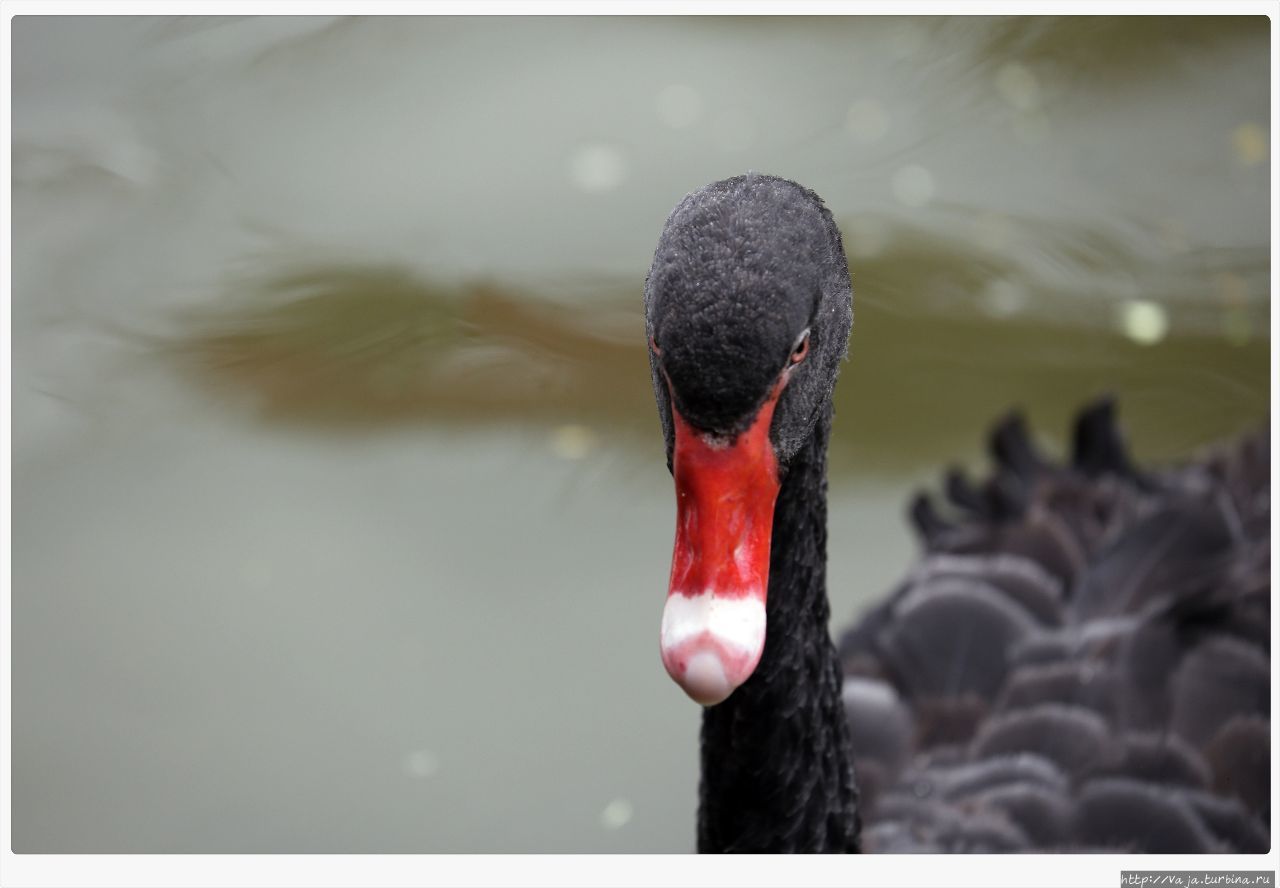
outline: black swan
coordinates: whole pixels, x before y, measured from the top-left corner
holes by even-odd
[[[678,501],[673,563],[661,627],[662,663],[689,696],[703,705],[697,847],[701,852],[1006,851],[1265,851],[1269,845],[1269,439],[1261,432],[1166,472],[1141,471],[1128,455],[1107,399],[1079,414],[1070,464],[1056,464],[1037,452],[1017,414],[997,423],[989,440],[996,470],[980,484],[955,471],[946,478],[946,510],[921,495],[910,509],[925,554],[900,587],[833,645],[826,588],[826,454],[832,419],[831,395],[853,323],[851,286],[839,230],[817,194],[786,179],[752,173],[708,185],[683,199],[665,222],[644,290],[652,381]]]

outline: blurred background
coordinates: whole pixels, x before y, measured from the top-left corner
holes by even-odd
[[[690,189],[749,169],[793,177],[822,194],[843,229],[856,293],[852,353],[839,384],[831,485],[831,592],[837,629],[897,581],[916,549],[902,515],[907,497],[953,463],[982,470],[986,428],[1007,409],[1024,408],[1045,448],[1059,453],[1082,401],[1112,391],[1139,459],[1165,463],[1264,420],[1269,402],[1269,21],[1265,18],[19,18],[13,21],[13,836],[17,852],[315,852],[692,851],[699,712],[664,675],[656,643],[673,535],[673,502],[648,376],[640,303],[643,278],[667,211]]]

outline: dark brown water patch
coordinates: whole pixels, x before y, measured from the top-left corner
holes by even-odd
[[[485,282],[445,287],[390,266],[294,269],[244,285],[225,309],[188,318],[190,330],[164,352],[209,393],[254,404],[254,414],[265,422],[360,432],[406,423],[577,422],[616,436],[619,443],[652,444],[656,431],[638,294],[621,285],[585,305],[558,305]],[[836,396],[837,418],[831,465],[836,473],[901,472],[975,459],[989,423],[1010,408],[1026,409],[1037,433],[1056,445],[1065,440],[1071,416],[1081,403],[1102,392],[1114,392],[1139,458],[1166,460],[1262,420],[1268,410],[1268,342],[1258,337],[1243,342],[1176,323],[1160,341],[1145,346],[1114,329],[1109,303],[1080,304],[1076,325],[1050,323],[1028,314],[996,320],[969,299],[941,303],[921,296],[928,281],[946,272],[960,292],[971,290],[999,266],[951,263],[908,250],[861,262],[855,275],[858,303],[850,354]]]

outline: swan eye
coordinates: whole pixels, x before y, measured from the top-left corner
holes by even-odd
[[[662,354],[662,350],[658,346],[654,337],[651,335],[649,338],[649,346],[654,355],[661,358]]]
[[[809,330],[806,329],[801,335],[793,349],[790,358],[791,365],[798,364],[807,356],[809,348]]]

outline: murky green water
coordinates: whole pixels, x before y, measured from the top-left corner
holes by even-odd
[[[832,489],[832,600],[841,621],[892,584],[913,553],[900,513],[907,494],[952,462],[978,465],[988,422],[1014,405],[1026,409],[1048,448],[1060,447],[1074,406],[1103,390],[1115,393],[1140,458],[1166,460],[1264,419],[1269,399],[1268,32],[1267,19],[130,19],[16,19],[13,33],[13,392],[14,844],[19,851],[674,851],[692,848],[697,713],[662,672],[655,643],[671,543],[671,502],[644,356],[638,293],[664,214],[690,188],[749,168],[792,176],[821,192],[843,227],[855,284],[855,335],[838,394]]]

